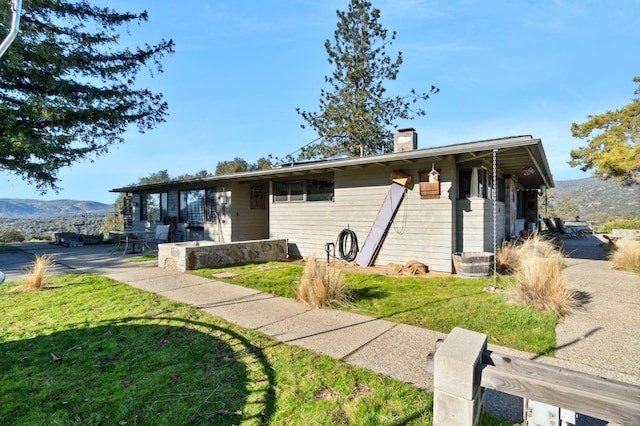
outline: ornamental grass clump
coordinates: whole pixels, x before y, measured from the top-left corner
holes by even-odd
[[[559,252],[557,247],[552,240],[544,239],[535,234],[520,244],[512,242],[504,242],[502,246],[497,253],[498,272],[505,274],[511,274],[518,270],[522,259],[532,257],[541,257],[556,256]]]
[[[28,271],[29,278],[23,282],[20,286],[16,287],[15,291],[20,292],[25,292],[38,291],[42,289],[44,285],[44,282],[49,270],[53,263],[53,258],[47,255],[37,255],[34,261]]]
[[[615,249],[610,253],[609,258],[615,269],[632,272],[640,274],[640,241],[635,240],[628,238],[619,239],[615,244]]]
[[[333,305],[343,305],[349,302],[349,295],[345,287],[341,272],[337,269],[329,267],[324,263],[319,261],[314,257],[310,255],[307,259],[297,291],[297,298],[302,301],[312,306],[320,308],[327,308]]]
[[[515,301],[533,308],[539,311],[551,311],[561,315],[568,314],[578,306],[577,293],[567,287],[567,280],[562,274],[562,269],[564,265],[564,259],[562,253],[551,243],[539,238],[533,238],[524,242],[518,249],[518,260],[514,275],[514,279],[516,284]]]
[[[505,241],[497,252],[496,258],[497,264],[497,271],[501,274],[511,274],[517,269],[519,262],[519,246],[511,242]]]

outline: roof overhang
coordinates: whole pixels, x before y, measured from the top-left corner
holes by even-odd
[[[165,192],[172,190],[181,190],[200,189],[233,182],[247,183],[280,179],[313,174],[324,173],[349,168],[363,168],[379,166],[391,166],[400,168],[427,159],[439,160],[453,156],[460,165],[479,161],[492,162],[494,149],[496,150],[497,166],[498,170],[507,175],[517,176],[519,182],[525,189],[537,189],[543,186],[550,188],[555,187],[541,141],[530,136],[516,136],[503,138],[463,143],[439,147],[364,157],[346,158],[281,166],[273,169],[245,172],[180,181],[173,181],[155,184],[127,186],[110,190],[110,192],[133,193]]]

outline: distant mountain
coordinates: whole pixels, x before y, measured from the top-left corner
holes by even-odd
[[[574,201],[577,206],[577,215],[586,220],[604,221],[619,218],[631,218],[640,217],[640,185],[626,186],[619,185],[612,181],[606,181],[596,178],[586,178],[577,180],[555,181],[556,187],[549,190],[550,205],[566,199]]]
[[[0,199],[0,218],[26,218],[72,216],[78,216],[84,213],[91,214],[105,214],[113,212],[113,205],[106,204],[92,201],[58,200],[45,201],[25,199]]]

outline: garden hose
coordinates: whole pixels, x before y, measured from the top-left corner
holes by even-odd
[[[336,245],[338,248],[338,252],[340,259],[350,262],[355,260],[358,252],[358,247],[357,238],[355,232],[349,229],[345,228],[340,232],[336,241]]]

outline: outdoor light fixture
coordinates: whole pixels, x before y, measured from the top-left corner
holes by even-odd
[[[524,176],[528,176],[534,174],[535,172],[535,170],[533,166],[525,166],[527,167],[523,168],[522,173]]]

